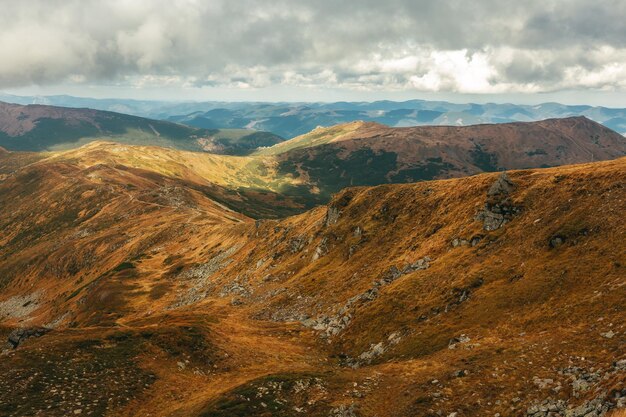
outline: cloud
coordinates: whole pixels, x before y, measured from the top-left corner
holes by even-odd
[[[110,0],[38,0],[24,1],[0,0],[0,88],[67,83],[126,85],[139,88],[160,83],[188,88],[219,86],[247,89],[280,85],[368,90],[456,92],[465,93],[544,92],[565,89],[626,89],[626,1],[607,0],[593,4],[585,0],[484,0],[479,2],[414,0],[360,1],[312,0],[210,0]]]

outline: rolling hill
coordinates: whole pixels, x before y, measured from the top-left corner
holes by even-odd
[[[355,122],[328,128],[320,128],[300,137],[258,150],[246,156],[212,154],[204,152],[191,152],[159,147],[141,147],[109,142],[96,141],[80,148],[43,154],[18,152],[5,155],[6,167],[0,174],[10,172],[30,161],[46,158],[45,162],[63,163],[82,169],[103,165],[120,166],[152,172],[178,179],[196,187],[221,204],[253,218],[274,218],[298,213],[329,201],[333,194],[348,186],[366,186],[450,178],[511,169],[534,168],[611,159],[626,155],[626,138],[586,118],[568,118],[537,122],[471,126],[467,127],[436,127],[394,128],[367,122]]]
[[[479,125],[462,127],[436,126],[393,128],[370,122],[357,122],[326,128],[319,128],[307,134],[258,151],[252,155],[275,157],[278,162],[278,170],[283,175],[300,179],[322,200],[348,186],[400,183],[465,176],[479,173],[515,169],[544,167],[617,158],[626,155],[626,138],[584,117],[552,119],[537,122]]]
[[[95,140],[113,140],[121,143],[141,145],[154,145],[194,151],[208,151],[214,153],[243,155],[251,152],[260,146],[270,146],[278,143],[284,139],[270,133],[240,129],[236,130],[198,129],[175,123],[148,119],[119,113],[82,108],[69,108],[40,105],[29,105],[25,106],[0,102],[0,146],[9,150],[30,151],[59,150],[77,147]]]
[[[9,341],[0,361],[0,411],[3,415],[216,416],[403,416],[546,415],[542,409],[559,416],[599,414],[624,404],[626,372],[624,309],[624,228],[626,159],[551,168],[484,174],[463,178],[345,189],[325,205],[279,220],[255,220],[227,207],[197,185],[202,180],[188,157],[207,158],[196,164],[205,167],[211,161],[228,175],[214,183],[225,187],[244,180],[227,166],[240,158],[102,143],[23,163],[0,181],[0,335]]]
[[[354,122],[323,129],[240,156],[96,140],[74,149],[19,153],[0,147],[0,337],[7,342],[0,350],[0,415],[191,416],[333,416],[342,417],[419,416],[599,416],[626,405],[626,341],[623,214],[626,209],[626,138],[584,117],[533,122],[474,126],[393,128],[370,122]]]

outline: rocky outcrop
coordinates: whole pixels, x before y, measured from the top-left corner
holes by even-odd
[[[392,266],[384,273],[382,277],[374,281],[372,287],[350,298],[342,307],[337,310],[337,313],[331,316],[327,315],[322,315],[315,319],[307,319],[301,322],[304,326],[312,328],[318,331],[325,337],[329,337],[337,335],[348,326],[352,319],[352,310],[356,307],[367,303],[376,299],[379,294],[380,288],[390,284],[402,276],[420,270],[424,270],[428,268],[432,259],[427,256],[409,264],[405,265],[402,269]]]
[[[7,341],[8,345],[14,349],[16,349],[25,339],[36,337],[40,337],[46,334],[52,330],[44,327],[33,327],[31,328],[22,328],[13,330],[9,335]]]
[[[393,346],[398,344],[401,341],[402,337],[399,332],[395,332],[390,335],[383,341],[376,344],[371,344],[369,349],[360,355],[357,360],[351,362],[351,366],[355,367],[355,368],[364,364],[369,364],[375,359],[381,356],[386,352]]]
[[[487,193],[487,199],[484,208],[477,213],[476,220],[483,222],[483,229],[487,231],[492,231],[498,229],[508,222],[517,214],[521,211],[521,208],[514,205],[510,199],[510,194],[515,190],[515,185],[504,171],[491,186]]]
[[[32,293],[23,295],[17,295],[0,302],[0,320],[8,318],[13,318],[20,319],[28,316],[36,310],[39,306],[39,300],[43,293],[40,289]]]
[[[324,222],[326,226],[329,226],[333,224],[336,224],[338,220],[340,215],[340,211],[338,208],[334,207],[330,206],[332,207],[328,207]]]
[[[487,193],[488,197],[501,196],[499,195],[508,196],[515,188],[515,184],[511,181],[506,172],[503,172],[498,178],[490,187]]]
[[[293,254],[300,252],[309,242],[309,239],[304,235],[300,235],[293,238],[289,241],[289,251]]]
[[[217,272],[228,265],[232,262],[231,256],[241,248],[241,245],[235,245],[217,254],[206,262],[201,264],[196,265],[181,272],[178,276],[179,279],[189,284],[188,288],[180,292],[178,298],[168,309],[178,308],[184,306],[203,300],[213,288],[215,284],[211,281],[211,277]],[[227,292],[228,295],[233,292]],[[222,292],[226,291],[222,288]]]
[[[328,243],[329,239],[325,235],[321,240],[318,246],[315,248],[314,253],[312,257],[312,261],[315,261],[324,256],[329,252]]]

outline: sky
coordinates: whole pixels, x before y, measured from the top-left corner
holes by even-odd
[[[441,99],[452,101],[535,103],[550,101],[626,107],[626,0],[549,0],[463,0],[165,0],[0,0],[0,91],[24,95],[68,94],[77,96],[175,100],[306,101]]]

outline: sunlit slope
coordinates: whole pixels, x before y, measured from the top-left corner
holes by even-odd
[[[611,159],[626,155],[626,137],[583,117],[563,119],[553,119],[537,122],[466,126],[437,126],[393,128],[374,123],[358,122],[326,128],[319,128],[307,134],[257,152],[260,155],[273,155],[279,163],[278,168],[282,175],[298,179],[327,199],[333,194],[346,187],[385,184],[458,177],[502,170],[546,167]]]
[[[358,416],[470,415],[523,415],[545,401],[558,410],[593,407],[605,410],[618,404],[614,394],[624,389],[624,311],[624,229],[626,158],[611,161],[554,168],[478,175],[466,178],[346,189],[327,205],[281,220],[254,221],[218,205],[191,182],[141,168],[56,160],[31,164],[0,182],[0,211],[4,233],[0,245],[0,313],[5,336],[16,327],[46,326],[51,332],[25,339],[1,360],[0,409],[6,413],[69,415],[80,401],[83,410],[103,410],[102,401],[109,406],[109,415],[201,416],[290,415],[297,408],[307,415],[326,416],[349,411]],[[77,381],[61,400],[54,396],[69,382]]]

